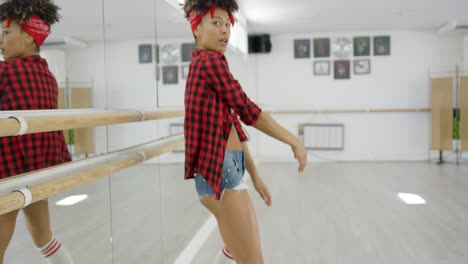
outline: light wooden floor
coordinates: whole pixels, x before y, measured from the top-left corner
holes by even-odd
[[[384,264],[388,263],[409,264],[459,264],[468,263],[468,166],[458,166],[447,164],[441,166],[425,163],[321,163],[311,164],[304,174],[298,175],[294,164],[263,164],[258,167],[273,194],[273,208],[266,208],[255,193],[251,192],[257,210],[261,232],[262,244],[266,264],[314,263],[321,264]],[[141,165],[51,199],[51,212],[55,234],[70,250],[77,264],[116,263],[173,263],[178,256],[209,216],[208,212],[198,203],[192,181],[183,181],[183,165]],[[16,232],[5,259],[5,264],[44,263],[28,236],[22,215],[18,220]],[[194,259],[193,264],[210,264],[222,244],[216,229]],[[90,199],[71,207],[56,206],[55,201],[72,194],[88,194]],[[424,205],[406,205],[396,196],[400,192],[419,194],[428,202]]]

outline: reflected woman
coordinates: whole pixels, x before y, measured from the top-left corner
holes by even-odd
[[[58,99],[58,90],[57,83],[45,60],[39,56],[39,48],[50,33],[50,26],[59,20],[58,7],[49,0],[36,0],[32,1],[18,0],[6,0],[0,6],[0,20],[1,24],[0,49],[4,61],[0,63],[0,111],[52,109],[57,109]],[[0,138],[0,179],[70,161],[70,156],[62,131],[30,134],[18,136]],[[55,239],[51,231],[49,216],[48,201],[44,200],[30,205],[23,209],[28,228],[35,244],[40,250],[47,262],[53,264],[69,264],[73,262],[68,252],[60,242]],[[0,264],[3,264],[4,255],[14,231],[18,210],[0,216]]]
[[[185,140],[185,179],[195,178],[195,186],[201,202],[216,218],[221,235],[226,247],[224,251],[237,263],[245,263],[252,264],[263,263],[256,213],[243,181],[244,165],[250,173],[256,188],[267,203],[271,202],[267,188],[255,172],[253,162],[245,142],[246,138],[240,127],[239,119],[247,125],[253,126],[268,135],[291,146],[294,156],[299,162],[299,172],[303,171],[307,162],[307,153],[298,139],[279,124],[247,97],[238,81],[231,75],[225,55],[234,20],[233,14],[238,8],[236,0],[185,0],[184,12],[191,25],[192,31],[196,41],[196,47],[186,83],[184,132]]]

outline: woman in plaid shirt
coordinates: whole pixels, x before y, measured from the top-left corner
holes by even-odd
[[[23,110],[56,109],[58,101],[58,90],[56,81],[49,69],[46,61],[39,56],[39,48],[50,33],[50,26],[59,20],[58,7],[49,0],[22,1],[18,0],[6,0],[0,6],[0,20],[1,24],[0,49],[4,62],[0,62],[0,110]],[[11,137],[0,137],[0,179],[70,161],[70,156],[62,131],[38,133]],[[73,262],[67,250],[54,238],[50,227],[48,205],[48,200],[43,200],[28,206],[23,209],[26,221],[34,242],[49,264],[69,264]],[[12,237],[14,231],[18,210],[0,216],[0,264],[3,264],[4,253]]]
[[[195,178],[195,185],[202,204],[216,217],[221,235],[226,246],[223,250],[224,254],[239,263],[263,263],[257,222],[254,208],[243,181],[244,163],[251,176],[255,187],[267,204],[271,206],[271,197],[266,186],[258,175],[246,143],[247,138],[242,130],[239,120],[291,146],[294,156],[298,160],[300,173],[304,170],[307,160],[307,153],[298,139],[291,133],[281,126],[247,97],[238,81],[231,74],[224,54],[230,37],[230,30],[234,22],[232,12],[237,11],[238,7],[236,0],[186,0],[184,6],[185,14],[191,25],[197,48],[193,53],[193,60],[190,66],[185,93],[185,112],[184,131],[186,152],[185,161],[185,179]],[[228,263],[218,257],[217,263]]]

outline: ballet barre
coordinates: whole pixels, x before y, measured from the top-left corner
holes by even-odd
[[[102,177],[141,163],[145,161],[169,152],[184,145],[183,133],[139,145],[129,148],[78,161],[70,162],[35,172],[27,173],[4,179],[0,181],[0,215],[22,208],[28,204],[36,202],[95,180]]]
[[[179,117],[183,117],[184,113],[183,109],[165,110],[154,110],[143,109],[139,110],[124,110],[90,111],[77,111],[74,113],[69,110],[54,110],[32,111],[13,111],[0,114],[0,137],[11,136],[42,132],[57,131],[78,128],[94,127],[98,126],[155,120]]]
[[[303,110],[299,109],[283,110],[266,110],[272,114],[290,115],[307,114],[353,114],[376,113],[408,113],[427,112],[431,112],[431,109],[427,108],[415,108],[417,109],[409,108],[404,108],[400,109],[397,108],[393,109],[337,109],[315,110],[309,110],[305,109]]]

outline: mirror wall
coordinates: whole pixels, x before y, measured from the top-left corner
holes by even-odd
[[[117,0],[104,0],[105,61],[106,96],[108,109],[139,109],[146,108],[155,109],[157,105],[156,56],[155,49],[157,41],[155,21],[156,9],[154,0],[131,1]],[[116,173],[109,178],[110,190],[113,259],[113,263],[162,263],[161,220],[161,212],[160,177],[158,159],[147,162]],[[111,126],[107,128],[108,151],[114,151],[159,139],[158,126],[158,121],[147,121]]]
[[[103,24],[104,2],[91,0],[72,1],[58,0],[54,2],[60,6],[61,21],[52,27],[52,33],[41,48],[41,56],[47,60],[50,69],[56,78],[59,88],[59,107],[64,109],[69,108],[89,108],[104,109],[108,107],[107,88],[105,74],[106,70],[105,57],[105,34]],[[110,183],[108,178],[103,178],[98,180],[52,197],[49,200],[50,221],[53,234],[69,251],[76,263],[112,263],[112,232]],[[64,131],[74,160],[81,159],[108,152],[107,127],[98,128]],[[45,263],[40,251],[35,247],[27,230],[24,215],[20,213],[17,220],[15,233],[5,255],[4,263]],[[81,202],[67,203],[62,199],[71,197],[82,198]],[[64,203],[68,205],[58,205]]]
[[[175,8],[179,3],[166,0],[143,0],[135,2],[120,0],[55,0],[60,7],[61,21],[52,27],[52,32],[41,50],[41,56],[45,58],[59,85],[59,106],[64,109],[84,109],[81,111],[144,109],[171,109],[183,107],[185,80],[195,44],[189,25],[183,15]],[[76,263],[187,263],[191,260],[197,262],[197,256],[203,255],[203,239],[193,245],[201,228],[211,223],[209,238],[217,235],[207,210],[199,204],[193,181],[184,181],[184,149],[180,149],[48,199],[53,233],[70,252]],[[169,119],[64,131],[74,160],[89,158],[141,144],[182,132],[183,118]],[[42,257],[31,241],[23,215],[19,215],[16,232],[6,254],[5,263],[41,263]],[[233,52],[227,52],[233,72],[245,66],[243,57]],[[72,205],[57,205],[62,199],[82,194],[85,199]],[[240,79],[248,77],[240,75]]]

